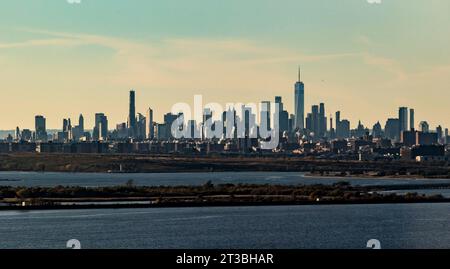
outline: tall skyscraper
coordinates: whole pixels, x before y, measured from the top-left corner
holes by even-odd
[[[174,137],[172,133],[172,127],[173,123],[177,120],[179,116],[171,113],[168,113],[164,115],[164,121],[165,129],[164,129],[166,133],[164,135],[167,139],[172,138]],[[158,134],[161,138],[162,133],[160,132]],[[205,120],[205,115],[204,117],[204,121],[206,121],[207,119]],[[211,116],[212,118],[212,113]]]
[[[67,132],[68,130],[68,128],[69,124],[67,119],[63,119],[63,126],[62,130],[63,132]]]
[[[275,103],[278,104],[279,108],[279,128],[280,132],[284,132],[289,130],[289,113],[285,110],[284,109],[284,105],[282,101],[282,97],[280,96],[276,96],[275,99]]]
[[[131,90],[129,94],[129,110],[128,123],[129,135],[130,137],[134,137],[136,134],[137,129],[136,128],[136,118],[135,99],[135,91],[133,90]]]
[[[39,116],[35,116],[35,139],[39,141],[47,141],[46,122],[46,118],[42,116],[38,115]]]
[[[108,121],[106,116],[102,113],[96,113],[95,118],[95,125],[93,133],[93,139],[96,141],[102,140],[106,140],[108,133]]]
[[[319,138],[320,136],[320,119],[319,106],[317,105],[313,105],[312,107],[312,111],[309,115],[309,125],[307,129],[309,129],[309,132],[313,132],[315,138]]]
[[[20,128],[18,127],[16,127],[15,136],[15,141],[20,141],[21,139],[21,135]]]
[[[292,133],[295,129],[295,116],[294,114],[290,114],[289,117],[288,129],[289,133]]]
[[[304,84],[301,80],[301,71],[299,67],[298,80],[295,85],[295,128],[301,130],[305,129],[304,128],[305,113],[304,98]]]
[[[441,125],[440,125],[436,128],[436,132],[438,136],[438,141],[439,143],[443,143],[443,129]]]
[[[154,126],[153,111],[150,107],[147,111],[147,126],[148,124],[147,131],[147,139],[152,140],[155,138],[154,131]]]
[[[324,137],[326,133],[327,129],[327,118],[325,112],[325,105],[324,103],[320,103],[319,116],[319,122],[318,133],[320,137]]]
[[[350,121],[345,119],[340,122],[341,136],[343,138],[349,138],[351,136],[350,125]]]
[[[283,111],[284,109],[284,105],[282,101],[282,97],[280,96],[276,96],[275,99],[275,103],[279,105],[279,111]]]
[[[341,112],[339,111],[338,110],[335,114],[335,120],[336,136],[338,138],[342,138],[341,135],[340,123],[341,119]]]
[[[400,107],[399,110],[399,136],[400,138],[400,134],[404,131],[407,131],[408,129],[408,108],[406,107]]]
[[[446,127],[444,135],[445,137],[444,142],[445,144],[449,144],[449,129],[447,128]]]
[[[147,120],[145,116],[140,113],[138,113],[137,128],[137,132],[135,136],[135,138],[136,138],[142,141],[143,140],[145,140],[147,133]]]
[[[266,121],[264,126],[266,130],[270,130],[271,128],[271,102],[269,101],[262,101],[261,103],[262,105],[260,113],[260,128],[262,127],[263,123],[262,119],[263,119],[264,115]]]
[[[410,109],[410,130],[413,131],[415,130],[415,111],[414,109]]]
[[[84,118],[82,114],[80,114],[79,118],[79,122],[78,129],[79,127],[79,132],[83,135],[85,131],[84,126]]]

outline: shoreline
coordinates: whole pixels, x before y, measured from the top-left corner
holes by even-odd
[[[132,180],[123,185],[92,188],[77,186],[35,187],[16,187],[0,186],[0,210],[28,210],[51,209],[80,209],[113,208],[193,207],[233,206],[290,205],[353,204],[419,203],[450,203],[450,197],[445,197],[441,194],[425,195],[414,190],[418,188],[435,189],[450,189],[450,183],[444,184],[388,186],[353,186],[347,182],[339,182],[332,185],[302,185],[232,184],[225,184],[215,185],[210,181],[201,186],[161,186],[157,187],[135,186]],[[390,193],[383,193],[392,190],[405,190],[406,194]]]
[[[400,179],[421,180],[449,180],[450,178],[450,177],[445,178],[443,177],[425,177],[414,175],[391,176],[366,175],[349,175],[345,176],[335,175],[317,175],[304,172],[303,173],[303,177],[305,178],[326,179],[336,179],[340,180],[351,179],[372,179],[377,180],[375,179],[384,180],[396,180]]]
[[[450,198],[444,199],[434,199],[418,201],[396,201],[392,200],[380,201],[372,201],[368,200],[364,201],[313,201],[291,202],[220,202],[198,203],[195,202],[159,204],[119,204],[97,205],[65,205],[43,206],[0,206],[0,212],[11,211],[32,211],[55,210],[61,210],[104,209],[141,209],[174,208],[194,208],[217,207],[251,207],[274,206],[309,206],[334,205],[338,206],[353,205],[374,205],[397,204],[450,204]]]

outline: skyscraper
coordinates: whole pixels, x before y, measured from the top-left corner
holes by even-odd
[[[284,132],[289,130],[289,113],[285,110],[284,109],[284,105],[282,101],[282,97],[280,96],[276,96],[275,99],[275,103],[278,104],[279,108],[279,120],[278,118],[279,124],[279,128],[280,132]]]
[[[340,122],[341,136],[343,138],[349,138],[351,136],[350,132],[350,121],[345,119]]]
[[[438,136],[438,143],[443,143],[443,129],[441,125],[440,125],[436,128],[436,132]]]
[[[301,71],[299,67],[299,69],[298,80],[295,85],[295,128],[301,130],[305,129],[304,128],[305,113],[304,98],[304,84],[301,80]]]
[[[320,137],[324,137],[326,133],[327,129],[327,118],[325,112],[325,105],[324,103],[320,103],[319,118],[319,122],[318,133]]]
[[[71,140],[75,141],[79,141],[82,137],[85,137],[84,122],[84,118],[82,114],[80,114],[79,118],[78,125],[73,127],[71,131]]]
[[[147,131],[147,139],[152,140],[155,138],[154,131],[153,113],[153,110],[150,108],[148,108],[147,113],[147,126],[148,124]]]
[[[136,134],[136,118],[135,99],[135,91],[133,90],[131,90],[129,94],[129,110],[128,123],[129,135],[130,137],[134,137]]]
[[[338,138],[342,138],[341,135],[340,123],[341,119],[341,113],[340,111],[336,111],[335,116],[335,120],[336,136]]]
[[[400,137],[400,131],[399,133],[400,126],[399,128],[400,124],[399,119],[393,118],[391,118],[387,120],[385,126],[385,136],[390,139],[395,141],[399,141]]]
[[[280,96],[276,96],[275,99],[275,103],[279,105],[279,111],[283,111],[284,110],[284,106],[282,101],[282,97]]]
[[[406,107],[400,107],[399,110],[399,136],[397,137],[400,137],[400,135],[403,131],[407,131],[408,129],[408,108]]]
[[[96,113],[95,118],[95,125],[93,133],[93,139],[96,141],[102,140],[106,140],[108,133],[108,121],[106,116],[102,113]]]
[[[446,127],[444,135],[445,137],[444,142],[445,144],[449,144],[449,129],[447,128]]]
[[[18,127],[16,127],[15,136],[15,141],[20,141],[21,139],[21,135],[20,128]]]
[[[414,109],[410,109],[410,130],[413,131],[415,130],[415,111]]]
[[[38,115],[39,116],[35,116],[35,139],[39,141],[47,141],[46,122],[46,118],[42,116]]]
[[[140,113],[138,113],[137,127],[137,131],[134,137],[142,141],[143,140],[145,140],[147,133],[147,120],[145,116]]]
[[[68,126],[69,124],[67,119],[63,119],[63,126],[62,130],[63,132],[67,132],[68,130]]]
[[[320,136],[320,123],[321,125],[320,119],[319,106],[317,105],[313,105],[311,111],[313,112],[309,113],[308,112],[308,116],[307,121],[308,121],[307,128],[309,132],[310,133],[314,133],[314,137],[317,138],[321,137]]]
[[[175,115],[171,113],[168,113],[164,115],[164,121],[165,129],[164,129],[166,133],[164,135],[165,138],[169,139],[174,137],[172,133],[172,126],[174,122],[178,119],[178,115]],[[160,132],[158,134],[161,138],[162,133]],[[207,120],[206,118],[205,122]],[[212,118],[212,113],[211,116]],[[205,120],[205,115],[204,118]]]
[[[383,135],[383,133],[381,125],[379,121],[375,124],[374,125],[372,129],[372,136],[376,138],[382,137]]]
[[[263,126],[263,117],[265,117],[265,126],[264,124],[265,131],[271,129],[271,102],[269,101],[262,101],[261,103],[262,105],[260,113],[260,128],[264,127]]]
[[[420,127],[420,131],[424,133],[428,133],[429,131],[429,126],[428,122],[424,121],[423,121],[419,123]]]
[[[80,114],[79,119],[79,126],[78,124],[79,131],[81,134],[82,135],[83,135],[85,131],[84,128],[84,118],[82,114]]]

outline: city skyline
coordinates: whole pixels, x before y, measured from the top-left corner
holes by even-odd
[[[0,77],[0,86],[9,99],[0,107],[0,130],[13,130],[17,126],[34,129],[34,115],[46,115],[48,129],[59,129],[63,118],[77,118],[81,112],[86,118],[85,126],[94,126],[94,113],[105,112],[112,123],[124,122],[128,109],[121,104],[129,88],[139,90],[140,97],[136,104],[136,110],[144,113],[150,105],[155,113],[155,121],[162,121],[164,112],[169,111],[173,104],[182,101],[191,101],[194,94],[202,94],[206,100],[224,104],[228,102],[257,102],[276,95],[282,96],[287,111],[294,112],[294,96],[291,89],[296,75],[294,70],[301,62],[303,79],[308,92],[304,102],[307,112],[313,104],[326,103],[328,111],[343,111],[353,126],[360,120],[367,126],[397,116],[397,108],[403,106],[415,108],[416,123],[426,119],[431,126],[450,126],[447,100],[450,99],[450,60],[447,51],[450,44],[450,35],[444,26],[450,23],[446,12],[450,7],[450,2],[442,0],[429,4],[423,1],[390,1],[377,5],[369,4],[364,0],[354,0],[341,3],[326,1],[286,1],[283,6],[274,1],[227,2],[201,1],[191,4],[168,1],[136,1],[132,3],[97,1],[84,1],[78,5],[70,5],[65,1],[2,3],[1,15],[0,66],[4,67]],[[175,16],[183,19],[183,24],[160,15],[169,11]],[[41,17],[46,11],[57,15],[50,18]]]
[[[298,74],[298,80],[295,82],[293,92],[295,103],[293,112],[286,110],[288,119],[298,114],[302,115],[302,120],[294,117],[293,127],[298,129],[315,130],[322,134],[327,131],[333,129],[333,122],[336,132],[341,115],[345,110],[330,111],[325,112],[325,102],[320,102],[320,113],[318,104],[313,104],[309,107],[306,106],[304,100],[308,92],[305,88],[305,84],[301,79],[301,71],[299,67]],[[128,92],[128,116],[125,121],[114,122],[108,126],[108,113],[102,112],[97,112],[93,117],[94,123],[92,128],[84,128],[85,121],[83,113],[78,114],[80,126],[72,125],[75,127],[81,127],[81,133],[86,131],[92,132],[93,137],[97,139],[107,137],[109,131],[117,130],[117,126],[124,123],[128,137],[135,137],[138,131],[137,122],[139,117],[143,117],[145,121],[149,116],[153,119],[152,123],[146,121],[144,124],[147,127],[154,123],[156,124],[165,122],[166,115],[170,114],[170,110],[156,113],[161,120],[155,122],[154,112],[149,105],[142,115],[136,108],[136,90],[132,89]],[[440,127],[445,129],[447,126],[438,123],[436,126],[430,126],[428,119],[420,119],[420,121],[415,122],[415,108],[400,106],[397,115],[384,119],[379,119],[372,123],[366,123],[359,120],[355,122],[348,120],[350,115],[346,115],[346,119],[348,126],[351,130],[356,130],[361,124],[371,131],[373,130],[370,126],[385,122],[387,125],[390,120],[397,118],[400,132],[411,130],[420,130],[422,123],[426,123],[428,128],[432,129]],[[48,130],[67,132],[67,125],[71,126],[71,117],[60,119],[63,123],[63,127],[49,128],[47,124],[48,119],[46,115],[34,115],[34,128],[24,128],[19,125],[11,129],[0,129],[0,131],[29,130],[44,132]],[[256,104],[268,103],[270,112],[270,103],[281,103],[281,112],[286,108],[283,97],[275,94],[273,101],[263,101],[267,99],[258,100]],[[315,117],[316,126],[308,126],[308,120],[313,121],[310,117]],[[150,130],[146,128],[145,137],[150,134]],[[280,117],[280,126],[283,124]],[[299,124],[304,128],[299,128]],[[151,114],[148,113],[151,109]],[[330,119],[330,124],[327,123]]]
[[[296,132],[305,138],[314,140],[360,138],[368,135],[387,138],[393,141],[405,141],[405,139],[415,139],[416,133],[435,133],[437,141],[447,141],[448,133],[446,126],[438,125],[434,131],[430,131],[430,126],[427,120],[415,121],[415,108],[399,107],[397,118],[387,118],[383,129],[379,119],[370,129],[370,125],[365,125],[359,120],[355,129],[347,118],[341,118],[341,111],[331,112],[327,118],[326,104],[322,102],[318,105],[311,105],[311,112],[305,114],[306,109],[304,105],[305,91],[305,85],[301,79],[301,73],[299,68],[298,79],[294,86],[295,110],[292,114],[285,110],[282,96],[273,96],[274,104],[278,105],[278,108],[271,106],[272,101],[259,101],[260,108],[256,103],[244,104],[240,103],[230,104],[223,108],[219,103],[220,110],[214,110],[214,112],[201,101],[195,100],[203,96],[194,96],[194,106],[199,105],[194,110],[202,111],[201,122],[196,122],[197,117],[189,112],[190,118],[183,118],[183,128],[202,128],[198,130],[204,135],[206,121],[216,113],[220,120],[212,122],[213,125],[219,124],[223,125],[224,131],[220,131],[220,136],[226,134],[225,128],[225,121],[233,121],[235,125],[241,122],[247,137],[253,124],[257,129],[251,132],[257,137],[261,129],[269,127],[276,132],[285,133],[291,136]],[[174,114],[175,105],[169,112],[162,112],[164,120],[160,122],[154,121],[154,113],[150,106],[143,115],[136,110],[136,92],[133,88],[129,93],[127,121],[110,124],[106,113],[95,113],[95,124],[92,129],[86,129],[83,114],[79,114],[78,125],[72,125],[71,117],[62,119],[62,129],[47,129],[47,118],[42,115],[35,115],[35,125],[33,130],[16,126],[14,136],[16,141],[45,141],[50,140],[70,142],[83,141],[104,141],[129,138],[140,141],[158,139],[168,139],[175,138],[172,125],[184,113],[179,110],[178,115]],[[277,123],[273,122],[274,112],[270,109],[278,109]],[[214,137],[196,137],[190,135],[194,138],[210,139]],[[12,137],[12,133],[8,133],[8,140]],[[267,125],[262,123],[267,117]],[[198,127],[188,127],[196,123]],[[198,132],[191,129],[187,133]],[[296,115],[302,117],[301,122]],[[256,118],[259,112],[261,117]],[[182,106],[190,104],[182,103]],[[154,135],[156,130],[158,137]],[[300,127],[304,123],[304,127]]]

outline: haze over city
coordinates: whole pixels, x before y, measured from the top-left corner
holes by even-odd
[[[17,126],[33,129],[35,115],[46,115],[48,128],[60,129],[62,118],[77,118],[80,113],[85,115],[85,126],[94,126],[94,113],[105,112],[112,124],[126,121],[128,90],[134,88],[139,94],[136,106],[138,111],[144,111],[150,106],[155,112],[155,121],[161,121],[163,114],[169,112],[172,105],[178,102],[192,102],[194,94],[203,94],[206,102],[258,102],[271,99],[276,95],[282,96],[288,111],[294,112],[294,84],[297,79],[297,66],[301,64],[306,93],[305,106],[308,111],[313,104],[326,102],[328,115],[340,109],[351,122],[353,129],[360,119],[367,127],[397,115],[399,106],[413,107],[416,112],[416,122],[427,120],[434,129],[437,125],[450,126],[448,108],[450,77],[450,60],[447,52],[450,44],[449,18],[450,2],[445,0],[423,1],[384,1],[380,4],[370,4],[364,0],[334,1],[283,1],[283,6],[277,1],[199,1],[191,2],[169,1],[83,1],[78,4],[55,1],[9,1],[0,4],[0,83],[3,99],[0,116],[0,129],[12,130]]]

